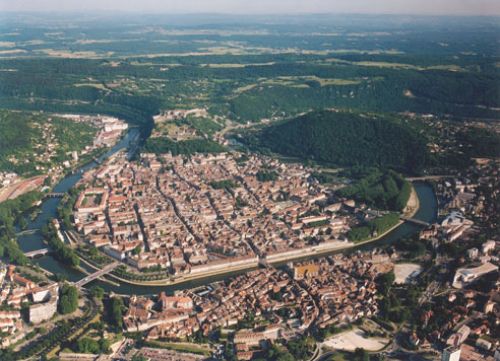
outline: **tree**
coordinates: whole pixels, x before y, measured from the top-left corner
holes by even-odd
[[[99,255],[99,251],[98,250],[95,246],[91,245],[88,252],[90,256],[95,257]]]
[[[142,249],[143,248],[139,245],[135,247],[132,251],[133,255],[139,255],[141,253]]]
[[[369,361],[370,359],[370,357],[368,353],[365,349],[361,348],[356,348],[354,352],[353,359],[355,361]]]
[[[376,280],[377,284],[377,288],[379,292],[383,295],[387,297],[392,286],[395,280],[395,275],[393,271],[386,273],[378,276]]]
[[[353,198],[360,202],[365,202],[370,206],[380,209],[386,209],[394,211],[401,211],[405,208],[411,193],[412,188],[409,182],[405,180],[403,176],[391,170],[381,170],[377,168],[358,168],[349,170],[343,172],[343,175],[352,178],[359,178],[355,183],[338,191],[338,194],[343,197]]]
[[[274,171],[269,171],[261,170],[256,173],[256,177],[258,181],[262,182],[266,182],[273,181],[277,179],[278,179],[278,174]]]
[[[0,349],[0,359],[3,361],[12,361],[16,360],[12,351],[8,349]]]
[[[80,261],[75,251],[71,248],[63,243],[59,238],[57,231],[51,222],[41,230],[48,243],[50,247],[54,250],[55,258],[66,264],[67,264],[73,267],[78,267]]]
[[[268,358],[269,360],[278,361],[296,361],[296,360],[292,354],[285,348],[281,346],[274,344],[271,348],[268,353]]]
[[[96,298],[96,299],[100,300],[103,298],[104,294],[104,290],[103,288],[98,286],[95,286],[91,288],[91,293],[92,297]]]
[[[82,353],[99,354],[101,350],[98,342],[90,338],[82,338],[77,341],[77,352]]]
[[[310,337],[302,337],[295,340],[289,341],[287,344],[287,348],[289,352],[293,355],[296,360],[303,360],[307,359],[310,353],[313,349],[315,344],[314,340]]]
[[[25,218],[26,217],[20,217],[19,222],[18,221],[19,227],[23,230],[25,230],[27,228],[28,224]]]
[[[78,307],[78,291],[76,287],[68,284],[64,284],[61,289],[58,310],[62,314],[68,314],[74,312]]]
[[[55,273],[54,278],[56,282],[63,282],[67,281],[67,275],[62,273]]]
[[[110,342],[108,339],[102,338],[99,341],[99,345],[100,353],[110,353]]]
[[[107,312],[110,324],[115,327],[116,330],[121,330],[123,326],[123,314],[125,307],[123,301],[120,297],[114,297],[109,300],[107,307]]]

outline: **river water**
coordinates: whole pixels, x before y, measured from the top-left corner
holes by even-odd
[[[116,286],[97,280],[90,283],[86,286],[99,285],[107,291],[112,291],[119,294],[157,294],[162,291],[171,294],[177,290],[196,287],[224,279],[231,275],[241,274],[247,271],[240,271],[186,282],[170,286],[139,286],[127,284]],[[437,218],[437,203],[432,187],[425,183],[413,183],[419,198],[420,207],[414,218],[431,223]],[[365,250],[393,243],[403,238],[412,236],[419,231],[422,227],[409,223],[405,223],[375,242],[349,250],[361,249]],[[71,281],[77,281],[84,277],[83,273],[58,262],[50,254],[33,260],[41,267],[55,274],[61,274]],[[61,200],[57,198],[46,198],[41,205],[41,211],[35,219],[28,224],[27,230],[36,230],[44,226],[48,221],[57,216],[57,206]],[[139,138],[139,129],[132,128],[119,143],[99,158],[99,163],[122,149],[128,148],[135,151]],[[81,167],[77,172],[62,179],[54,188],[54,192],[66,192],[80,180],[83,172],[99,165],[94,161]],[[26,252],[46,247],[43,241],[43,237],[38,233],[19,236],[18,239],[21,249]]]

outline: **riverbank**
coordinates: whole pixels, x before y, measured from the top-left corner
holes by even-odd
[[[44,181],[47,176],[45,175],[39,175],[26,179],[22,178],[17,181],[13,184],[9,186],[0,189],[0,203],[5,201],[14,199],[24,194],[38,189],[42,186]]]
[[[283,257],[280,259],[273,260],[268,263],[272,264],[281,263],[283,262],[292,261],[306,257],[317,256],[321,256],[332,252],[345,250],[354,248],[380,240],[392,232],[406,222],[400,219],[400,221],[379,235],[363,241],[355,243],[353,242],[348,242],[341,246],[326,248],[323,250],[319,251],[314,247],[305,248],[301,250],[301,254],[295,257]],[[412,184],[412,190],[405,209],[409,210],[404,213],[404,217],[413,218],[420,208],[420,202],[416,190]]]
[[[170,279],[146,281],[137,281],[124,279],[111,273],[106,275],[120,282],[132,285],[139,286],[155,287],[168,286],[172,286],[184,283],[208,278],[218,276],[228,275],[236,272],[245,271],[249,271],[258,268],[258,262],[253,265],[248,265],[246,264],[241,266],[227,267],[223,270],[220,270],[193,275],[185,274],[187,275],[178,276],[178,278]]]
[[[420,208],[420,203],[417,192],[416,192],[415,188],[412,183],[410,196],[407,202],[407,204],[403,213],[404,217],[410,218],[414,217]],[[359,242],[354,245],[358,246],[365,245],[378,240],[382,238],[390,233],[406,222],[404,220],[400,220],[400,221],[381,234],[373,238],[363,241]]]
[[[294,261],[307,257],[320,257],[331,253],[354,248],[368,244],[379,240],[386,236],[404,223],[401,219],[398,223],[381,234],[364,241],[355,243],[353,242],[332,242],[300,249],[288,251],[281,254],[273,255],[271,259],[264,260],[271,265]],[[253,262],[252,263],[235,266],[229,266],[219,270],[209,271],[199,274],[192,275],[188,274],[169,279],[146,281],[137,281],[124,279],[111,273],[107,275],[120,282],[132,285],[152,287],[157,286],[172,286],[196,280],[204,279],[216,276],[220,276],[242,271],[249,271],[257,268],[259,263]],[[412,190],[406,206],[404,216],[410,218],[414,217],[420,207],[420,202],[414,186],[412,184]]]

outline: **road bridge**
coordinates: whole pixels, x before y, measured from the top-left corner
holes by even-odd
[[[92,274],[87,276],[73,284],[77,287],[80,288],[92,281],[107,274],[111,272],[120,265],[120,262],[113,262],[113,263],[106,266],[103,269],[99,270]]]

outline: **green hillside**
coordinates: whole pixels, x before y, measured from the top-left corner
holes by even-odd
[[[426,148],[426,140],[406,124],[400,123],[394,119],[377,116],[368,116],[347,112],[318,111],[310,113],[288,121],[265,128],[255,137],[249,136],[244,140],[251,146],[256,146],[267,149],[280,154],[331,163],[341,166],[363,165],[372,166],[392,167],[407,172],[418,172],[428,162],[428,156]]]
[[[75,122],[42,113],[13,111],[0,108],[0,171],[15,172],[21,175],[26,176],[42,173],[49,167],[60,164],[66,160],[71,159],[70,152],[82,150],[86,146],[91,144],[97,130],[93,125]],[[42,168],[36,170],[37,166]]]

